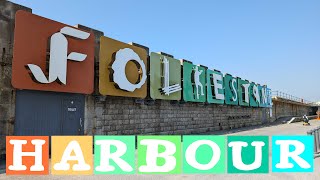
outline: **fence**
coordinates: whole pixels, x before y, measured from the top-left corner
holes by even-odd
[[[320,153],[320,126],[316,128],[307,132],[308,135],[313,135],[314,137],[314,153],[316,154]]]
[[[302,98],[297,97],[280,91],[272,91],[272,97],[278,97],[292,101],[293,101],[306,104],[310,104],[313,102],[304,99]]]

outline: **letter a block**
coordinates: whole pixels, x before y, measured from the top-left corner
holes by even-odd
[[[135,174],[135,136],[95,136],[94,139],[95,140],[94,147],[95,154],[94,159],[94,164],[95,168],[94,170],[94,174]]]
[[[6,136],[6,175],[45,175],[49,174],[48,166],[49,164],[49,146],[48,144],[49,140],[48,136]]]
[[[220,174],[225,172],[225,160],[226,162],[225,153],[226,150],[225,145],[225,136],[183,136],[183,173],[188,174]]]
[[[56,175],[88,175],[92,174],[93,170],[92,166],[93,162],[92,153],[92,136],[51,136],[51,174]]]
[[[181,136],[138,136],[138,173],[141,174],[181,174]]]
[[[314,151],[313,136],[272,136],[272,172],[314,172]]]
[[[268,149],[269,143],[268,136],[228,136],[228,173],[269,173],[269,147]]]

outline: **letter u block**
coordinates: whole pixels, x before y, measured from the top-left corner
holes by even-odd
[[[228,136],[228,173],[269,173],[269,143],[268,136]]]

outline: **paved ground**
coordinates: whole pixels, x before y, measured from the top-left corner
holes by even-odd
[[[121,180],[128,179],[132,180],[134,179],[138,180],[151,179],[195,179],[200,180],[206,179],[210,180],[214,179],[223,180],[233,179],[242,180],[257,180],[255,179],[264,180],[282,179],[295,180],[316,180],[320,179],[320,157],[315,159],[314,173],[280,173],[258,174],[234,174],[212,175],[214,174],[206,175],[152,175],[154,176],[148,175],[103,175],[81,176],[23,176],[7,176],[4,174],[0,174],[0,180],[5,179],[37,180],[40,179],[102,179],[100,180],[109,179]],[[304,126],[300,123],[286,124],[259,127],[250,130],[248,129],[238,131],[228,132],[224,133],[227,135],[266,135],[270,136],[273,135],[295,135],[300,134],[305,135],[307,131],[308,131],[316,127],[320,126],[320,121],[312,120],[311,122],[311,126]],[[271,150],[269,156],[271,160]]]

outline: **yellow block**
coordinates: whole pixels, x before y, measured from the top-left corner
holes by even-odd
[[[51,174],[56,175],[89,175],[93,174],[93,154],[92,150],[93,146],[92,141],[92,136],[52,136],[51,139]],[[62,161],[63,163],[63,157],[64,153],[67,156],[73,156],[78,155],[80,161],[76,160],[70,160],[66,161],[69,166],[68,170],[55,169],[55,166],[56,168],[58,163],[60,166]],[[91,169],[85,170],[75,170],[75,164],[80,164],[81,160],[83,160],[84,164],[88,166],[89,164],[90,168]],[[72,147],[79,147],[80,145],[81,153],[78,152],[80,151],[74,150],[70,152],[72,153],[68,153],[67,146]]]
[[[147,95],[147,81],[143,84],[141,88],[136,89],[132,92],[123,90],[119,88],[115,82],[113,82],[113,74],[112,76],[113,71],[111,67],[114,62],[116,53],[120,50],[125,48],[129,48],[133,50],[140,58],[144,63],[147,70],[147,61],[148,55],[145,49],[128,44],[106,37],[102,36],[100,39],[100,52],[99,75],[99,90],[100,94],[105,95],[115,96],[132,97],[145,98]],[[133,61],[129,61],[125,67],[125,71],[127,79],[133,84],[137,84],[139,81],[141,76],[138,72],[142,70],[137,68],[139,67]]]

